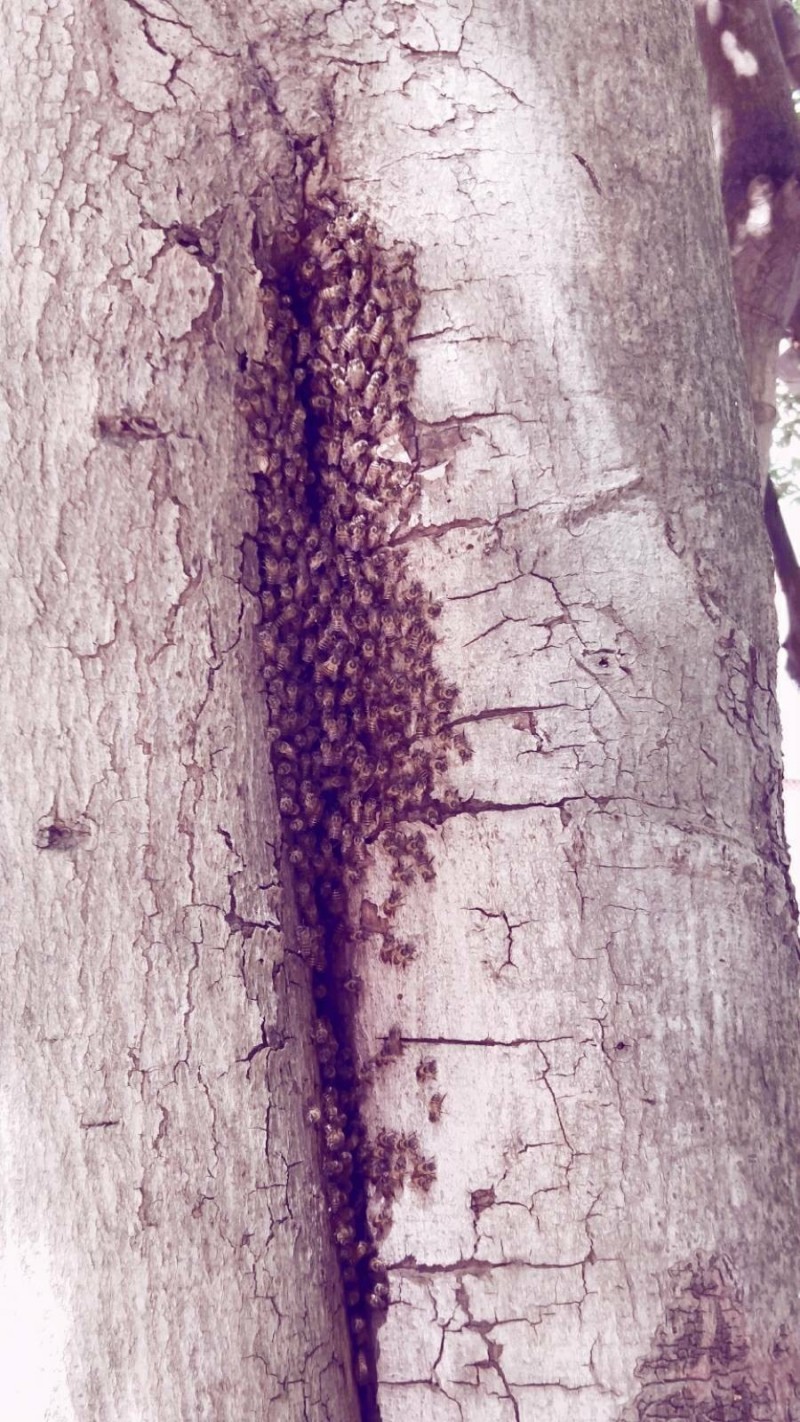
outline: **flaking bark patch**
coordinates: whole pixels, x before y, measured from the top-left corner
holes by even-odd
[[[709,1422],[776,1422],[784,1415],[769,1384],[757,1380],[749,1348],[741,1294],[725,1261],[715,1255],[706,1260],[696,1259],[672,1269],[674,1296],[649,1352],[636,1369],[641,1390],[620,1418],[620,1422]]]

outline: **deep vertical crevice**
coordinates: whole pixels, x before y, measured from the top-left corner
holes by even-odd
[[[321,1095],[310,1116],[318,1128],[329,1215],[340,1264],[365,1422],[376,1418],[375,1333],[387,1303],[388,1287],[367,1220],[367,1191],[385,1152],[365,1139],[358,1108],[368,1066],[356,1060],[352,1026],[357,1004],[352,957],[364,931],[352,910],[354,891],[378,842],[392,865],[393,888],[380,908],[384,961],[403,964],[412,951],[393,936],[391,925],[405,888],[416,876],[433,877],[423,825],[438,823],[448,795],[437,790],[456,742],[449,725],[456,689],[445,684],[434,662],[436,608],[407,570],[405,553],[390,540],[415,494],[414,433],[407,403],[414,374],[407,346],[418,307],[411,251],[382,248],[368,216],[347,206],[330,177],[323,146],[316,140],[302,153],[302,200],[297,221],[258,251],[266,338],[264,358],[242,372],[237,399],[249,425],[258,498],[263,650],[272,733],[271,755],[299,926],[297,947],[308,963],[316,1008],[315,1036]],[[416,1173],[420,1189],[430,1183],[431,1169]]]

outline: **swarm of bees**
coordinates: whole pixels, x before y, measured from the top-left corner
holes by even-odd
[[[379,1131],[374,1142],[366,1150],[368,1178],[374,1186],[375,1200],[371,1215],[372,1232],[376,1240],[383,1239],[391,1226],[392,1203],[402,1191],[407,1180],[418,1190],[427,1193],[436,1178],[435,1161],[422,1155],[416,1134],[384,1130]]]
[[[383,250],[365,213],[347,208],[329,175],[324,148],[317,141],[308,147],[299,235],[265,262],[262,296],[267,348],[262,362],[249,362],[238,385],[237,402],[249,428],[259,510],[262,625],[259,630],[274,737],[272,758],[287,855],[295,888],[301,947],[314,972],[318,1013],[315,1032],[323,1099],[310,1118],[319,1127],[332,1228],[340,1255],[360,1374],[369,1311],[385,1306],[387,1291],[367,1228],[365,1181],[387,1178],[366,1148],[359,1125],[358,1088],[347,1023],[353,1001],[352,946],[366,937],[349,919],[348,897],[378,836],[391,862],[393,885],[383,910],[390,920],[415,876],[434,877],[424,831],[400,828],[404,820],[435,824],[451,802],[435,788],[450,751],[466,752],[449,727],[457,690],[444,682],[433,661],[435,607],[406,571],[404,554],[390,539],[414,495],[413,432],[406,405],[414,372],[407,345],[418,307],[411,252]],[[396,1176],[402,1159],[422,1189],[434,1169],[406,1144],[395,1149],[390,1172]],[[402,968],[415,951],[389,934],[383,940],[382,960]]]

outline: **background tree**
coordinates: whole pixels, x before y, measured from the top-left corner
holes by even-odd
[[[789,0],[768,0],[755,6],[735,2],[696,6],[699,45],[707,73],[711,114],[732,252],[734,283],[759,445],[759,456],[765,487],[765,512],[775,563],[787,600],[791,622],[786,642],[787,668],[794,681],[800,682],[800,573],[773,487],[767,479],[772,432],[776,417],[775,387],[781,337],[788,334],[793,343],[781,359],[781,378],[792,380],[797,294],[798,201],[795,177],[800,159],[800,139],[791,88],[800,76],[800,22]]]
[[[9,888],[2,1046],[4,1366],[14,1418],[395,1418],[596,1422],[652,1416],[787,1419],[797,1414],[797,957],[781,815],[772,586],[755,444],[794,281],[794,165],[741,158],[720,204],[704,80],[690,6],[396,5],[252,4],[227,17],[197,5],[73,11],[57,2],[27,15],[5,54],[4,396],[9,455],[4,491],[4,860]],[[756,114],[788,86],[768,8],[744,36],[735,5],[699,14],[713,106],[724,109],[719,159],[747,132],[714,66],[720,56],[764,80]]]

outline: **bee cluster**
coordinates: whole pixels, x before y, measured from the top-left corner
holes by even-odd
[[[348,898],[378,837],[391,865],[392,889],[383,905],[382,961],[403,967],[415,950],[395,938],[390,927],[407,884],[434,876],[424,832],[400,827],[407,821],[437,823],[450,800],[435,795],[435,778],[446,770],[449,750],[457,744],[448,726],[456,691],[444,682],[433,661],[435,608],[406,570],[404,553],[391,543],[391,529],[414,497],[413,465],[406,447],[414,437],[406,407],[413,372],[407,344],[418,306],[410,253],[382,251],[366,214],[345,208],[328,176],[324,151],[310,147],[296,235],[275,244],[262,260],[265,357],[242,372],[237,401],[249,424],[258,499],[263,651],[274,741],[272,759],[299,920],[299,947],[311,966],[317,1012],[315,1039],[323,1094],[310,1116],[319,1129],[329,1211],[342,1268],[360,1383],[369,1385],[368,1345],[371,1312],[384,1308],[389,1294],[367,1222],[366,1189],[369,1180],[384,1199],[387,1179],[410,1174],[423,1189],[432,1177],[432,1162],[415,1161],[411,1137],[387,1160],[388,1146],[368,1147],[359,1122],[360,1089],[349,1025],[358,984],[352,949],[364,948],[371,935],[349,917]]]
[[[379,1131],[369,1151],[369,1175],[375,1191],[375,1207],[371,1213],[371,1226],[374,1239],[379,1240],[388,1233],[392,1217],[392,1202],[402,1191],[407,1179],[415,1189],[428,1192],[436,1177],[435,1161],[422,1155],[418,1139],[415,1133],[400,1133],[383,1129]]]

